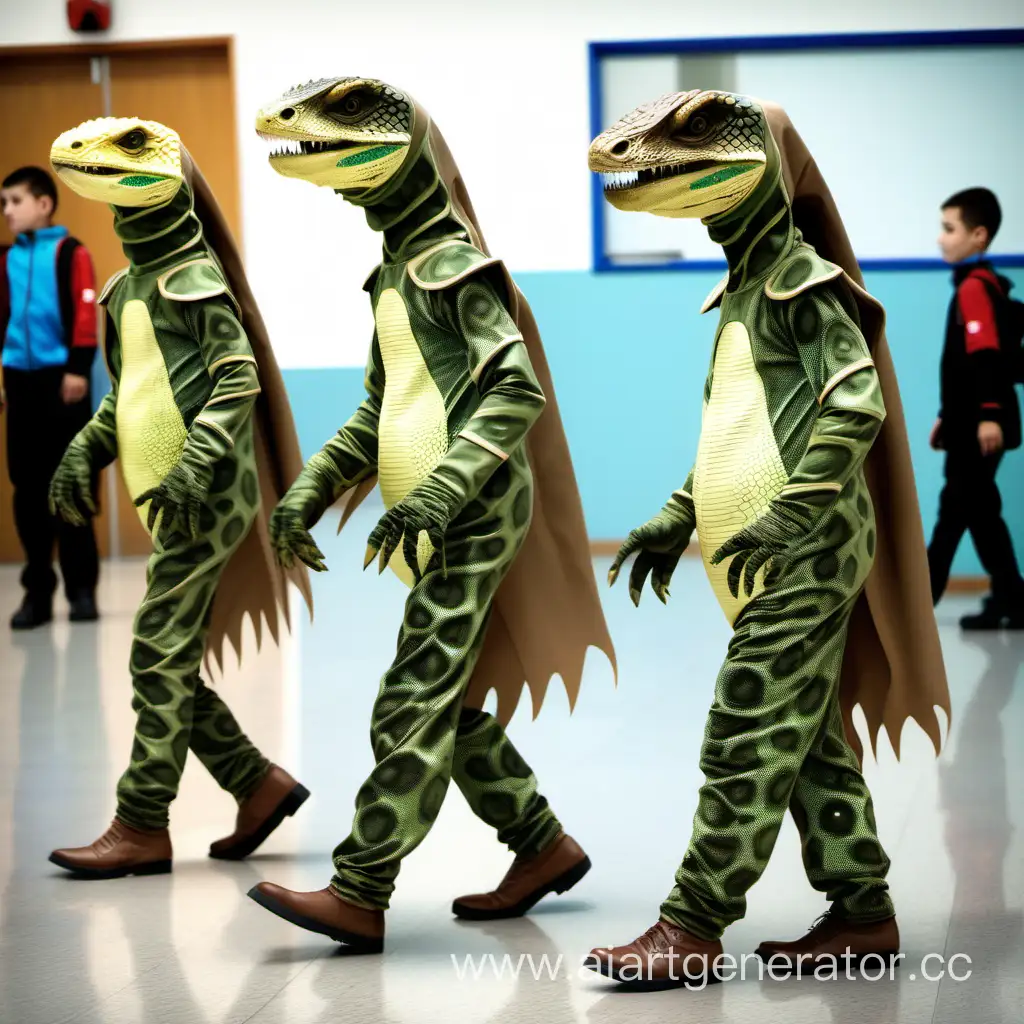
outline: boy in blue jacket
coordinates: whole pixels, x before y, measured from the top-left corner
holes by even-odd
[[[62,227],[52,224],[58,197],[52,177],[39,167],[24,167],[8,175],[0,186],[0,209],[15,240],[11,247],[0,248],[0,349],[3,371],[0,409],[6,404],[8,470],[14,490],[14,518],[26,561],[21,581],[26,595],[10,622],[13,629],[30,629],[50,622],[57,579],[52,563],[55,544],[73,622],[97,619],[95,592],[98,575],[97,549],[92,524],[76,528],[49,514],[48,484],[68,444],[91,417],[89,381],[96,348],[96,293],[92,262],[87,250]]]

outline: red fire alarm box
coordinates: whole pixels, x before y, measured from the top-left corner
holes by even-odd
[[[70,27],[77,32],[90,32],[107,30],[110,26],[111,20],[111,0],[67,0],[67,11]]]

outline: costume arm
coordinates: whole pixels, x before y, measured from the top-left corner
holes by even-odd
[[[306,526],[313,526],[328,508],[346,491],[375,471],[378,459],[378,427],[385,380],[378,340],[375,332],[365,373],[364,384],[367,396],[347,422],[307,463],[282,502],[299,513]]]
[[[256,361],[243,327],[225,298],[183,301],[175,310],[189,334],[196,340],[213,386],[205,404],[190,425],[180,459],[159,484],[135,498],[136,507],[149,504],[147,524],[149,530],[154,532],[162,513],[161,533],[178,529],[194,539],[200,532],[200,510],[211,489],[216,464],[231,452],[240,433],[249,420],[260,389]]]
[[[244,329],[226,299],[219,299],[183,304],[185,323],[200,347],[202,356],[213,385],[212,390],[204,406],[194,419],[189,430],[181,461],[195,470],[211,471],[214,464],[224,457],[233,449],[237,436],[248,421],[260,389],[256,360]]]
[[[801,296],[790,312],[791,322],[811,323],[811,312],[815,313],[820,335],[818,339],[801,338],[798,327],[794,325],[795,344],[818,402],[818,412],[806,450],[780,496],[816,506],[830,504],[862,465],[886,415],[881,387],[866,341],[838,293],[838,287],[815,288]]]
[[[50,483],[49,492],[50,510],[73,524],[82,525],[87,515],[95,514],[97,510],[93,489],[97,473],[117,458],[116,410],[120,359],[119,346],[112,318],[107,316],[107,347],[110,363],[111,389],[103,398],[91,419],[75,436],[66,449]]]
[[[969,358],[967,362],[970,376],[969,385],[973,394],[979,420],[988,420],[1003,424],[1004,413],[1000,399],[1000,376],[1005,374],[995,313],[989,292],[980,277],[968,276],[957,289],[957,302],[961,321],[964,326],[964,345]]]
[[[466,345],[470,374],[482,398],[478,407],[449,447],[441,462],[397,504],[387,511],[369,537],[365,565],[378,555],[382,570],[399,543],[403,544],[404,559],[418,577],[436,557],[445,572],[444,536],[449,524],[477,495],[494,472],[515,452],[544,408],[545,400],[520,332],[497,291],[483,279],[471,279],[460,286],[452,301],[447,294],[440,296],[444,317]],[[433,551],[428,557],[422,557],[418,546],[420,534],[426,533]]]
[[[520,332],[494,287],[479,277],[463,284],[455,296],[452,324],[466,343],[472,377],[482,397],[478,408],[454,440],[444,458],[428,478],[442,485],[455,501],[454,514],[476,496],[489,478],[523,442],[530,428],[543,411],[545,400]]]

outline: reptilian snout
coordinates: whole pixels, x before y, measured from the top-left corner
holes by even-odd
[[[760,106],[748,98],[715,91],[694,91],[667,94],[630,112],[593,140],[588,154],[590,170],[603,174],[606,199],[619,209],[650,212],[661,216],[705,218],[733,207],[748,195],[762,175],[767,158],[765,149],[766,129]]]
[[[413,105],[404,93],[376,79],[344,77],[316,81],[292,89],[258,112],[255,125],[258,134],[271,146],[270,165],[283,176],[298,178],[342,192],[361,193],[383,186],[404,162],[412,136]]]
[[[137,118],[105,117],[87,121],[61,134],[51,145],[50,160],[55,172],[64,184],[83,197],[112,205],[128,207],[149,207],[165,202],[177,192],[183,179],[180,138],[175,131],[157,122]]]

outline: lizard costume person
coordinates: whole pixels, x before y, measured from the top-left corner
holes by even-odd
[[[290,576],[312,606],[306,570],[282,571],[272,554],[268,529],[269,512],[302,466],[297,439],[278,367],[229,230],[209,188],[174,131],[158,123],[128,117],[90,120],[54,141],[50,160],[62,181],[83,197],[108,203],[130,267],[110,280],[99,300],[106,310],[105,352],[113,386],[89,424],[75,437],[53,479],[50,502],[70,522],[95,512],[92,475],[117,457],[129,492],[152,539],[146,595],[137,613],[130,659],[137,724],[130,765],[118,784],[116,817],[109,830],[89,847],[54,851],[49,860],[78,874],[105,878],[170,871],[172,853],[167,820],[189,749],[240,805],[234,834],[211,845],[210,856],[232,860],[247,856],[309,796],[307,790],[280,767],[271,764],[245,736],[225,702],[199,678],[204,652],[220,663],[226,639],[240,655],[242,626],[249,615],[260,642],[263,617],[276,642],[279,611],[287,615],[287,581]]]
[[[949,699],[930,597],[924,542],[897,385],[882,329],[884,311],[866,292],[835,205],[811,156],[781,108],[725,93],[698,91],[668,95],[626,116],[591,143],[590,167],[606,174],[606,197],[616,208],[701,219],[727,256],[728,273],[703,308],[722,307],[704,398],[703,426],[695,467],[658,516],[631,534],[613,563],[610,582],[633,552],[630,594],[636,603],[649,574],[654,592],[665,601],[672,573],[696,528],[709,579],[734,632],[717,684],[701,754],[702,786],[690,844],[656,925],[629,946],[593,950],[589,966],[620,980],[641,967],[638,980],[672,983],[670,953],[702,955],[704,970],[721,951],[721,931],[745,913],[745,894],[765,868],[787,807],[799,827],[807,877],[831,902],[831,911],[798,943],[763,943],[757,953],[787,961],[800,953],[896,954],[900,942],[885,878],[890,863],[879,842],[851,713],[861,703],[874,745],[884,724],[898,756],[902,725],[912,715],[939,747],[938,705],[949,715]]]
[[[334,851],[335,875],[327,889],[300,894],[263,882],[250,893],[257,902],[288,920],[369,952],[383,949],[384,916],[402,860],[428,834],[453,777],[474,810],[517,856],[497,891],[456,899],[453,913],[478,919],[521,915],[547,892],[570,889],[590,867],[584,851],[562,830],[529,769],[503,732],[527,682],[537,714],[551,675],[559,672],[574,703],[588,645],[613,655],[594,579],[578,492],[541,342],[527,304],[500,262],[488,255],[462,181],[441,135],[423,110],[399,90],[373,79],[338,78],[297,87],[258,115],[257,130],[277,149],[270,162],[279,173],[329,187],[365,210],[370,227],[383,233],[383,260],[367,281],[376,324],[366,371],[367,398],[347,424],[313,457],[274,515],[271,530],[285,565],[297,556],[318,570],[324,563],[307,530],[350,488],[346,516],[378,479],[386,513],[370,536],[367,561],[390,567],[411,587],[395,660],[382,679],[370,728],[376,768],[357,796],[353,832]],[[479,710],[491,687],[497,691],[497,717]]]

